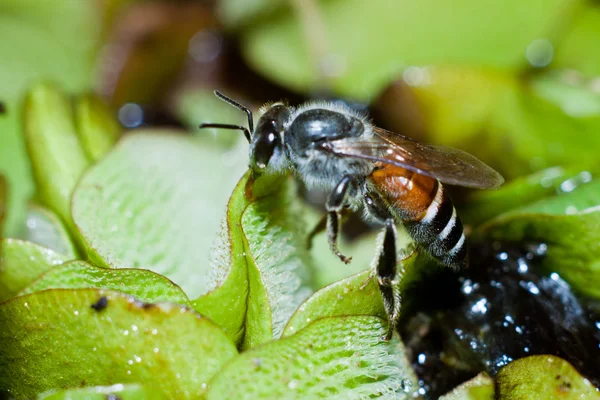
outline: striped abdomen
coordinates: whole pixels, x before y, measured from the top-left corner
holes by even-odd
[[[382,165],[369,177],[373,187],[379,194],[382,200],[387,204],[395,219],[403,223],[415,241],[423,247],[433,256],[446,265],[453,267],[465,265],[467,253],[464,233],[462,224],[451,201],[441,183],[436,179],[415,173],[409,170],[390,165]]]

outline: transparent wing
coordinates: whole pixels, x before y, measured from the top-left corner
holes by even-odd
[[[425,175],[433,177],[446,184],[477,188],[492,188],[500,186],[504,181],[503,177],[493,169],[475,157],[463,151],[447,147],[424,144],[399,134],[376,127],[373,129],[374,137],[367,141],[353,141],[346,139],[327,142],[324,148],[339,156],[360,158],[395,165]]]

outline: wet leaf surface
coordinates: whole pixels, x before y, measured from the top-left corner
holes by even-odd
[[[441,396],[439,400],[494,400],[494,380],[484,373],[481,373],[474,378],[460,385],[445,395]]]
[[[138,269],[112,269],[97,267],[82,261],[77,260],[55,267],[42,275],[18,294],[22,295],[53,288],[68,289],[79,289],[92,288],[113,290],[132,296],[143,302],[167,302],[189,306],[190,302],[181,289],[166,278],[150,271]]]
[[[503,214],[483,225],[478,232],[480,236],[490,240],[498,240],[516,243],[543,243],[547,248],[548,255],[542,263],[546,271],[558,273],[578,291],[593,298],[600,299],[600,291],[595,283],[599,280],[600,248],[596,245],[600,239],[598,228],[600,221],[600,184],[588,171],[582,179],[580,175],[565,181],[561,184],[562,194],[545,198],[528,205]]]
[[[14,296],[39,276],[53,267],[63,263],[71,258],[59,253],[31,242],[23,241],[15,239],[0,239],[0,302]]]
[[[543,400],[568,399],[599,399],[600,395],[590,382],[579,374],[573,366],[560,358],[548,355],[530,356],[510,363],[498,373],[497,380],[498,396],[503,399],[511,400],[522,399]]]
[[[380,340],[380,336],[385,333],[385,325],[379,318],[366,316],[324,318],[312,323],[302,330],[288,337],[268,343],[244,353],[226,366],[211,383],[207,395],[207,399],[235,398],[240,399],[273,398],[285,399],[330,397],[337,398],[358,398],[395,395],[401,398],[409,398],[415,383],[412,373],[405,363],[403,345],[396,340],[385,342]]]
[[[163,394],[150,387],[137,384],[117,384],[110,386],[100,386],[75,389],[58,391],[54,390],[43,393],[36,398],[40,400],[110,400],[112,395],[114,399],[131,400],[157,400],[166,398]]]
[[[225,363],[237,354],[235,346],[216,325],[189,309],[178,305],[140,303],[133,298],[115,292],[92,289],[54,289],[19,297],[0,304],[0,320],[4,327],[0,333],[0,340],[4,344],[0,349],[0,390],[8,390],[18,398],[32,397],[39,393],[58,387],[70,388],[121,383],[150,382],[170,398],[197,398],[205,392],[209,380]]]

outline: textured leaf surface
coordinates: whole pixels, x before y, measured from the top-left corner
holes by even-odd
[[[0,236],[2,236],[3,229],[6,216],[7,204],[7,185],[6,178],[0,173]]]
[[[83,172],[88,165],[88,161],[81,147],[76,134],[70,102],[59,90],[50,85],[41,84],[34,87],[28,94],[25,101],[23,121],[27,147],[40,200],[68,223],[71,221],[71,194]]]
[[[146,302],[168,302],[185,305],[191,304],[181,289],[166,278],[148,270],[132,269],[112,269],[97,267],[80,260],[69,262],[54,268],[44,274],[24,289],[20,294],[27,294],[38,291],[54,288],[68,289],[89,288],[108,289],[134,296],[138,300]]]
[[[100,386],[58,391],[53,390],[42,394],[37,397],[38,400],[106,400],[112,398],[126,400],[157,400],[166,398],[163,394],[153,388],[146,387],[139,384],[130,384],[126,385],[120,384],[116,384],[111,386]]]
[[[484,373],[482,373],[460,385],[445,395],[441,396],[439,400],[494,400],[494,380]]]
[[[557,357],[548,355],[538,355],[516,360],[500,370],[496,378],[499,398],[510,400],[525,399],[537,400],[580,399],[599,399],[600,395],[590,382],[584,378],[567,362]]]
[[[69,257],[38,245],[34,243],[13,239],[0,239],[0,301],[13,297],[27,285],[29,284],[39,276],[53,267],[67,261]]]
[[[0,390],[9,390],[18,398],[29,398],[53,388],[76,388],[83,384],[88,386],[150,382],[170,398],[199,398],[213,375],[237,353],[234,345],[216,325],[189,309],[179,305],[142,303],[119,293],[94,289],[65,290],[54,289],[19,297],[0,304],[0,322],[4,328],[0,331],[0,341],[4,344],[0,349]]]
[[[371,279],[362,290],[361,287],[369,277],[371,271],[367,270],[334,283],[318,291],[300,306],[286,325],[284,332],[285,336],[291,335],[307,326],[313,321],[323,317],[350,315],[371,315],[379,317],[384,320],[388,318],[384,309],[379,288],[375,279]]]
[[[240,399],[273,398],[284,399],[307,398],[325,398],[355,399],[382,396],[408,398],[415,379],[404,358],[403,346],[396,339],[386,343],[379,338],[385,331],[384,322],[378,318],[366,316],[324,318],[314,322],[292,336],[271,342],[242,354],[224,368],[211,383],[207,399],[235,398]]]
[[[549,271],[558,273],[577,290],[596,298],[600,298],[600,290],[596,284],[600,278],[600,230],[600,182],[596,180],[582,182],[578,180],[573,180],[561,185],[568,190],[559,195],[543,199],[529,205],[504,213],[482,226],[476,233],[491,240],[501,240],[519,243],[543,243],[547,245],[547,256],[543,261],[543,266]]]
[[[67,256],[71,258],[75,258],[76,250],[72,243],[68,233],[59,217],[50,210],[38,205],[30,205],[27,212],[25,231],[24,237],[27,241],[33,242]]]
[[[118,123],[116,117],[116,112],[95,95],[85,95],[78,99],[75,104],[74,112],[75,122],[80,143],[88,159],[92,162],[96,162],[113,147],[121,133],[121,128]]]
[[[232,164],[226,164],[219,152],[207,145],[197,146],[191,138],[171,132],[138,132],[126,136],[111,152],[85,174],[78,186],[73,198],[73,217],[85,240],[93,260],[99,264],[119,268],[145,268],[164,275],[181,286],[190,297],[195,297],[209,290],[209,249],[219,226],[220,213],[214,211],[222,207],[235,182],[245,167],[247,156],[238,156]]]
[[[244,322],[243,348],[250,348],[280,335],[284,325],[296,308],[311,293],[307,286],[309,257],[304,245],[302,218],[299,210],[292,202],[294,196],[286,177],[264,176],[255,181],[248,172],[239,182],[231,197],[228,207],[227,218],[215,255],[215,290],[194,302],[196,309],[227,326],[230,332],[242,332],[242,328],[234,325],[223,314],[223,303],[232,304],[232,299],[237,299],[236,307],[240,307],[240,288],[247,287],[248,293],[242,293],[247,309]],[[234,285],[228,282],[238,280],[243,274],[247,274],[246,286]],[[238,333],[237,340],[241,338]]]

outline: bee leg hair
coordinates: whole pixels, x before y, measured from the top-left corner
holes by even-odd
[[[398,324],[400,313],[400,304],[401,302],[400,289],[397,278],[396,230],[393,218],[385,221],[385,234],[378,261],[376,265],[376,274],[385,309],[389,319],[387,334],[381,338],[384,340],[390,340]]]
[[[327,232],[329,245],[333,253],[340,258],[340,260],[347,264],[351,261],[351,258],[344,255],[339,251],[337,242],[338,238],[338,233],[340,228],[341,212],[345,204],[345,201],[349,191],[354,183],[354,178],[350,175],[345,175],[340,181],[329,195],[326,203],[327,217]]]

